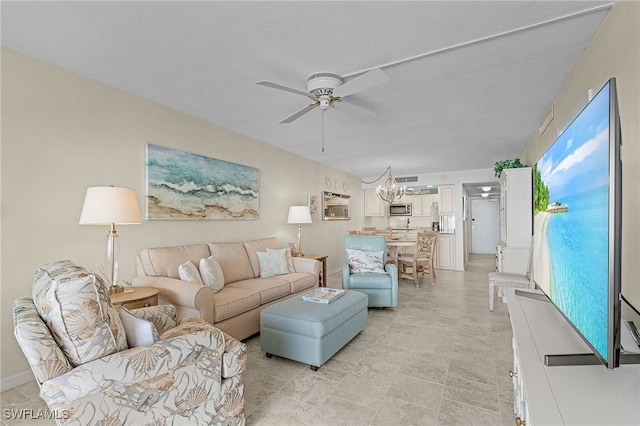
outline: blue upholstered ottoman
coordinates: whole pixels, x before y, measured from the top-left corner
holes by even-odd
[[[266,352],[268,357],[274,355],[309,364],[314,371],[330,358],[367,326],[367,316],[368,296],[364,293],[347,290],[344,295],[328,304],[323,304],[303,301],[301,296],[294,297],[266,308],[261,312],[260,339],[262,350]]]

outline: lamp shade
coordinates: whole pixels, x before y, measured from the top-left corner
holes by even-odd
[[[312,221],[309,206],[290,206],[288,218],[287,223],[292,224],[312,223]]]
[[[133,189],[109,186],[110,187],[92,187],[87,189],[79,224],[84,225],[139,224],[142,222],[135,191]]]

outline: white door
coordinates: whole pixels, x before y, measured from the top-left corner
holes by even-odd
[[[500,240],[499,217],[499,202],[491,202],[487,199],[471,199],[470,209],[471,223],[471,252],[481,254],[495,254],[496,244]]]

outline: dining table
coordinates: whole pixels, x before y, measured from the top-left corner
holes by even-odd
[[[386,236],[386,244],[389,250],[389,254],[396,266],[398,265],[398,260],[397,260],[400,249],[404,247],[415,247],[417,243],[415,237],[414,239],[403,237],[392,237]]]

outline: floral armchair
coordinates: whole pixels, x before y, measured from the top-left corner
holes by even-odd
[[[50,409],[58,424],[99,425],[142,424],[208,424],[243,425],[245,421],[242,375],[246,364],[246,345],[200,319],[187,317],[177,325],[175,307],[168,305],[125,311],[139,321],[153,324],[152,343],[147,346],[129,347],[128,341],[136,332],[126,328],[110,302],[108,290],[100,278],[68,261],[50,263],[37,271],[33,290],[34,298],[19,298],[14,303],[14,329],[16,337],[40,386],[40,395]]]

